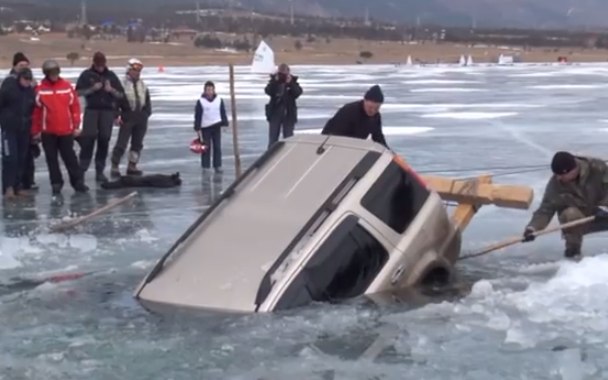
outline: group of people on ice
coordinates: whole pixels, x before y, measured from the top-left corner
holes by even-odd
[[[64,180],[59,162],[61,158],[67,170],[70,184],[76,192],[86,192],[90,189],[85,183],[85,175],[93,161],[96,181],[101,183],[108,182],[105,171],[114,124],[120,125],[119,134],[111,155],[111,176],[120,177],[119,163],[130,142],[127,175],[141,174],[137,167],[149,118],[152,112],[149,90],[140,76],[144,65],[137,59],[129,59],[124,76],[120,78],[108,68],[105,55],[100,52],[94,54],[91,67],[81,73],[75,86],[61,76],[61,66],[54,60],[47,60],[41,66],[44,77],[37,83],[33,75],[28,58],[19,51],[13,58],[13,67],[0,86],[0,125],[2,133],[2,191],[5,199],[10,199],[37,188],[34,179],[34,159],[40,155],[42,146],[49,174],[53,195],[60,194],[64,185]],[[79,96],[85,99],[83,121]],[[81,148],[77,156],[74,146],[75,140]]]

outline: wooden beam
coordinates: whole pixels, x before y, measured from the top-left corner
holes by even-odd
[[[464,180],[433,176],[422,176],[422,178],[430,188],[437,192],[444,200],[462,203],[485,205],[494,205],[499,207],[521,209],[528,209],[532,202],[534,195],[533,189],[525,186],[505,185],[500,185],[480,183],[478,179]]]
[[[477,203],[460,203],[455,209],[452,215],[454,221],[457,228],[462,232],[468,225],[478,210],[481,204]],[[488,175],[482,175],[476,179],[478,184],[492,184],[492,177]]]

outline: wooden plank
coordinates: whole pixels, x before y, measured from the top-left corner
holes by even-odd
[[[454,221],[457,228],[462,232],[468,225],[478,210],[481,205],[477,203],[460,203],[453,212],[452,217]],[[477,182],[480,184],[492,184],[492,177],[488,175],[483,175],[477,178]]]
[[[525,186],[487,184],[481,183],[476,179],[468,180],[463,180],[432,176],[423,176],[421,177],[430,188],[437,192],[444,200],[462,203],[486,205],[495,205],[499,207],[521,209],[528,209],[533,201],[534,193],[533,189]]]

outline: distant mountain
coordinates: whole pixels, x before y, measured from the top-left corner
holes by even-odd
[[[608,1],[604,0],[377,0],[373,1],[363,0],[292,0],[295,13],[299,14],[303,13],[324,16],[364,17],[367,8],[371,18],[388,21],[407,22],[435,23],[450,26],[465,26],[475,24],[480,27],[487,26],[502,26],[548,28],[559,28],[589,26],[608,26]],[[93,14],[117,9],[145,12],[168,6],[174,7],[181,3],[186,8],[194,9],[196,0],[111,0],[95,1],[87,0],[87,9]],[[232,5],[260,11],[268,11],[289,13],[290,0],[200,0],[201,9],[212,7]],[[80,0],[23,0],[38,4],[69,9],[71,13],[79,13]],[[15,2],[22,0],[0,0],[1,5],[4,1]]]

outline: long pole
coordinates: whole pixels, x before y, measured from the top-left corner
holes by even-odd
[[[116,207],[128,201],[136,196],[138,192],[132,192],[126,196],[111,201],[99,208],[98,208],[86,215],[49,227],[49,231],[53,233],[60,232],[76,226],[81,224],[91,219]]]
[[[500,249],[505,248],[517,244],[522,243],[522,237],[515,237],[498,243],[493,244],[487,247],[475,252],[459,257],[458,261],[459,260],[464,260],[476,257],[482,256]],[[567,223],[544,229],[533,234],[536,237],[566,229],[588,223],[593,221],[597,217],[593,216],[580,219]]]
[[[234,65],[231,63],[229,66],[229,81],[230,87],[231,109],[232,122],[231,123],[232,127],[233,147],[235,166],[236,178],[240,177],[242,172],[239,144],[238,133],[238,129],[237,112],[236,105],[235,86],[235,82]]]

